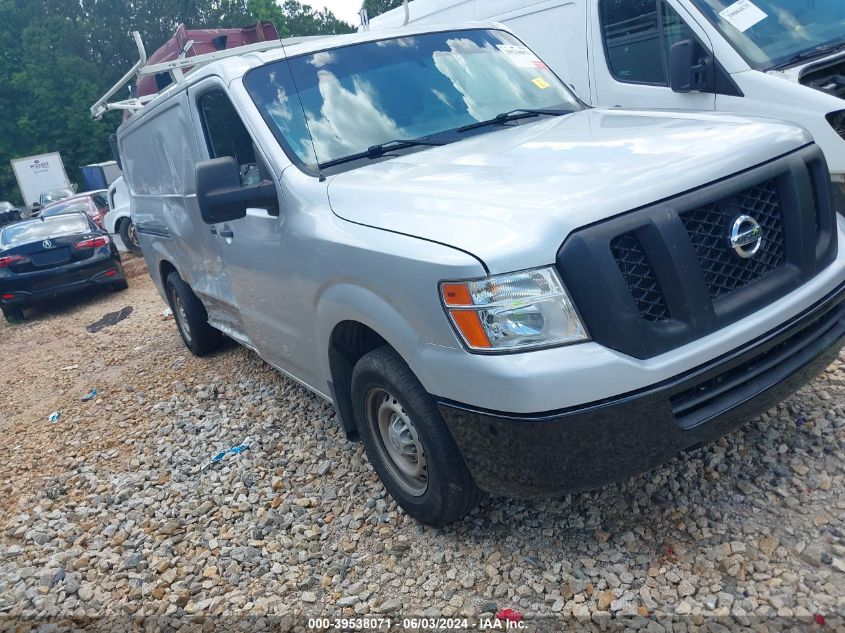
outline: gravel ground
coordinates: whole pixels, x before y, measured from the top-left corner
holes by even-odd
[[[129,292],[80,297],[37,312],[21,326],[0,325],[3,358],[0,427],[5,446],[0,472],[0,629],[56,622],[66,626],[133,624],[167,628],[308,628],[308,617],[389,616],[396,630],[407,617],[455,617],[483,623],[505,607],[521,612],[526,630],[559,630],[565,627],[686,631],[746,628],[761,630],[845,630],[845,498],[843,494],[845,423],[845,366],[840,362],[790,400],[720,442],[683,455],[652,473],[598,491],[544,501],[487,500],[463,521],[440,531],[422,526],[404,516],[379,483],[359,446],[346,441],[332,407],[272,370],[255,355],[233,344],[208,359],[195,359],[187,352],[139,260],[126,263],[136,273]],[[91,334],[85,327],[128,306],[133,310],[126,319]],[[251,448],[204,469],[212,454],[247,441]],[[49,423],[49,413],[59,410],[59,422]],[[79,399],[96,387],[94,401]]]

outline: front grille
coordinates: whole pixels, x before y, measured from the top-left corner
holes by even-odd
[[[681,214],[681,218],[696,252],[712,299],[716,300],[757,280],[776,269],[784,260],[783,216],[780,198],[775,180],[770,180],[713,203]],[[762,227],[763,241],[759,251],[752,258],[744,259],[733,251],[729,237],[732,225],[736,218],[742,215],[752,216]]]
[[[639,240],[635,235],[625,234],[614,239],[611,244],[611,249],[633,298],[643,319],[653,322],[663,321],[669,318],[670,314],[662,291],[656,278],[654,269]]]
[[[830,194],[830,177],[819,147],[812,145],[736,175],[584,227],[571,233],[558,251],[555,265],[594,340],[603,346],[639,359],[649,359],[701,338],[768,307],[817,275],[835,260],[838,248],[835,227],[835,213]],[[731,231],[741,216],[748,216],[760,225],[760,243],[746,244],[741,254],[731,244]],[[739,226],[746,232],[753,223],[742,221]],[[756,248],[750,258],[741,257]]]

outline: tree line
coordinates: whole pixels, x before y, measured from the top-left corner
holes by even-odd
[[[0,0],[0,200],[22,202],[10,163],[10,159],[52,151],[60,152],[70,180],[80,182],[80,166],[112,159],[107,139],[120,123],[119,113],[109,113],[99,122],[91,120],[89,107],[137,61],[137,52],[131,37],[132,30],[140,32],[150,54],[171,37],[178,25],[184,23],[189,28],[219,28],[251,25],[259,21],[273,21],[282,37],[352,32],[355,27],[340,20],[329,10],[316,10],[295,0],[93,0]],[[402,0],[365,0],[363,5],[372,17],[401,4]]]

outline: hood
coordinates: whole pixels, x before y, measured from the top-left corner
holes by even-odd
[[[559,247],[570,232],[585,225],[670,197],[731,175],[806,145],[813,139],[801,128],[790,124],[723,115],[613,110],[590,110],[497,131],[441,147],[423,150],[340,174],[329,182],[328,193],[333,211],[342,219],[442,243],[471,253],[483,261],[491,273],[508,272],[553,263]]]

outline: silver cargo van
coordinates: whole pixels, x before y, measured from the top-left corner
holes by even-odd
[[[484,492],[517,496],[546,495],[591,488],[656,467],[686,447],[719,437],[787,396],[835,359],[845,339],[845,219],[834,212],[825,157],[804,130],[794,125],[727,115],[589,109],[527,47],[502,26],[477,24],[451,27],[418,27],[285,44],[266,44],[134,70],[134,74],[171,72],[175,81],[157,96],[109,105],[107,95],[92,109],[124,108],[135,112],[117,133],[132,214],[151,276],[174,312],[183,341],[196,354],[208,354],[227,336],[254,350],[282,372],[334,403],[348,436],[359,437],[387,490],[411,516],[437,526],[468,513]]]

